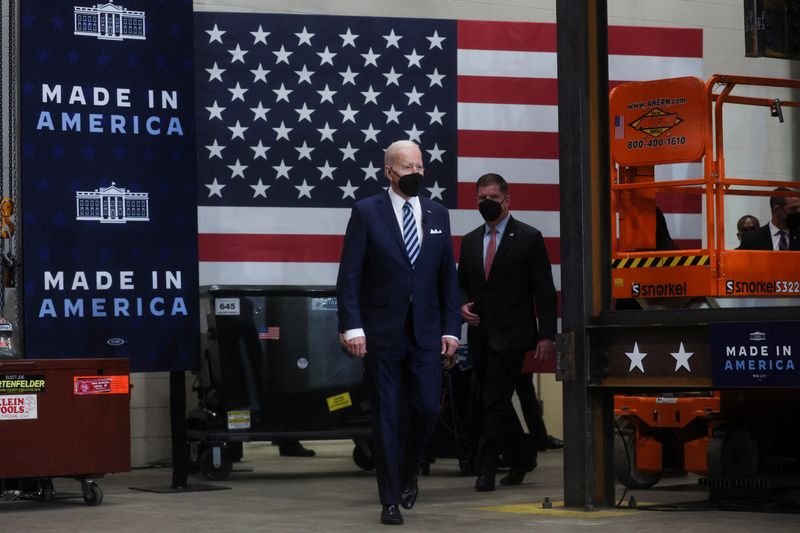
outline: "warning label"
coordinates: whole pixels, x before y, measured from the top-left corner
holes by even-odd
[[[37,400],[37,395],[29,394],[31,395],[12,395],[0,397],[0,420],[38,419]]]
[[[347,392],[341,394],[327,398],[328,408],[330,412],[348,407],[352,405],[352,401],[349,393]]]
[[[74,393],[77,395],[100,394],[127,394],[129,391],[129,376],[74,376]]]
[[[227,424],[229,430],[242,429],[249,429],[251,426],[251,418],[249,410],[241,410],[237,411],[228,411],[228,419]]]
[[[45,375],[0,375],[0,394],[14,394],[40,392],[45,392]]]

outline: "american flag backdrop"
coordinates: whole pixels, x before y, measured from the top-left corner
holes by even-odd
[[[543,231],[553,267],[556,286],[560,291],[559,186],[555,24],[355,17],[223,13],[195,13],[199,211],[200,284],[254,284],[323,285],[335,283],[342,238],[353,202],[384,190],[383,149],[396,139],[414,139],[422,146],[426,169],[423,193],[449,206],[457,253],[460,238],[482,222],[475,205],[475,179],[485,172],[498,172],[509,181],[513,216]],[[702,74],[702,30],[687,29],[609,27],[609,68],[612,87],[622,81]],[[701,225],[699,197],[663,196],[658,200],[677,245],[699,246]],[[665,178],[701,174],[698,163],[657,169]]]

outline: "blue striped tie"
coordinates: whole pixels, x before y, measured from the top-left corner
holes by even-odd
[[[403,207],[403,237],[406,250],[409,260],[412,265],[413,266],[420,252],[420,247],[415,220],[413,214],[410,202],[406,201]]]

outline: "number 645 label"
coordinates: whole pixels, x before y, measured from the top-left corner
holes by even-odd
[[[215,300],[215,315],[240,315],[240,298],[219,298]]]

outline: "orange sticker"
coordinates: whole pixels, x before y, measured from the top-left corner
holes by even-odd
[[[129,376],[126,375],[122,376],[113,375],[111,376],[74,376],[74,393],[77,395],[100,394],[127,394],[129,391]]]

